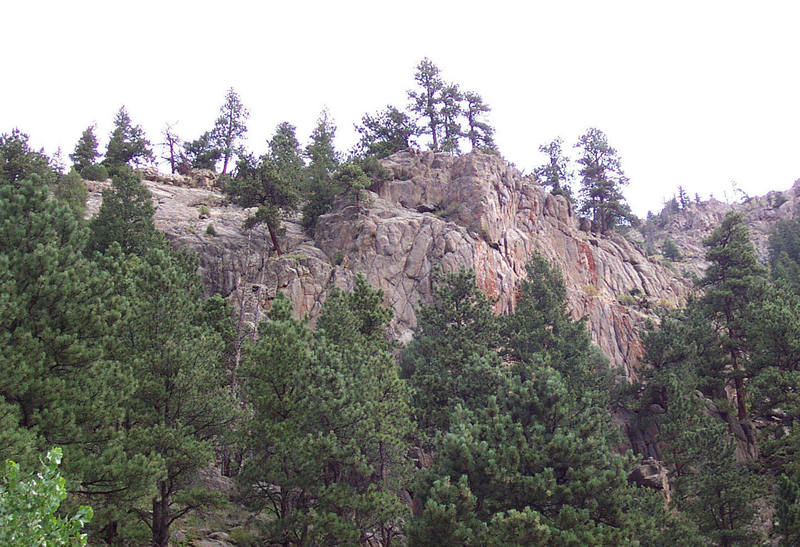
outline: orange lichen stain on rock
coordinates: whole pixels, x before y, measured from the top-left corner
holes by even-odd
[[[591,277],[592,284],[596,286],[597,282],[597,275],[596,273],[595,264],[591,250],[589,246],[586,242],[579,242],[579,260],[578,258],[579,265],[584,266],[589,270]]]

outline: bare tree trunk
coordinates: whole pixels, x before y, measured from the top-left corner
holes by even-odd
[[[273,245],[279,257],[283,254],[279,243],[277,238],[277,234],[274,227],[269,223],[267,225],[268,231]]]

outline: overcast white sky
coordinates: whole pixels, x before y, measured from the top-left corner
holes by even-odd
[[[481,93],[490,106],[502,155],[527,172],[544,160],[537,147],[559,134],[571,145],[588,126],[601,128],[618,151],[631,182],[625,193],[636,214],[658,209],[680,184],[703,197],[730,195],[731,180],[751,195],[789,188],[800,173],[800,2],[677,1],[663,2],[550,1],[546,2],[329,1],[311,2],[163,1],[6,1],[0,10],[0,34],[4,42],[0,89],[0,133],[17,127],[30,134],[33,145],[71,152],[83,128],[96,121],[101,142],[107,138],[113,116],[122,103],[155,143],[166,122],[176,122],[179,135],[192,139],[211,127],[227,88],[235,87],[251,112],[249,146],[260,154],[276,123],[286,119],[297,126],[300,139],[305,141],[321,109],[327,106],[339,127],[338,146],[347,150],[356,141],[353,122],[389,103],[404,107],[417,62],[427,55],[442,69],[444,77]]]

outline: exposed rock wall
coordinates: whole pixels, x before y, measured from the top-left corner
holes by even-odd
[[[570,308],[575,318],[586,316],[593,339],[621,372],[632,378],[642,349],[638,334],[646,317],[640,308],[619,304],[620,295],[635,295],[636,300],[678,304],[685,298],[689,284],[649,258],[619,234],[604,236],[580,230],[578,220],[565,198],[551,195],[496,155],[472,154],[456,157],[445,154],[401,152],[383,161],[389,176],[358,206],[344,200],[320,218],[313,239],[304,235],[296,219],[286,222],[283,257],[272,256],[266,233],[260,229],[247,233],[240,228],[247,211],[225,203],[223,197],[211,189],[148,182],[156,207],[156,223],[175,244],[198,250],[204,279],[212,290],[230,296],[237,305],[243,304],[250,322],[260,319],[278,290],[286,291],[299,315],[316,316],[331,287],[351,288],[357,272],[385,292],[386,303],[396,312],[390,329],[399,340],[409,340],[416,325],[415,309],[432,298],[431,272],[437,264],[447,273],[462,268],[475,269],[480,288],[494,300],[497,313],[513,311],[519,281],[525,276],[525,265],[536,250],[558,265],[564,274]],[[209,208],[209,218],[199,219],[200,204]],[[217,235],[206,234],[207,225],[213,224]]]
[[[726,203],[715,199],[711,199],[700,203],[691,203],[684,209],[672,214],[663,211],[644,228],[646,238],[648,234],[655,248],[659,248],[667,237],[674,241],[683,256],[676,266],[700,276],[706,268],[704,241],[721,222],[725,215],[733,210],[743,213],[749,227],[752,240],[760,259],[766,262],[768,255],[768,238],[774,224],[779,220],[795,218],[800,212],[800,179],[787,191],[771,191],[763,196],[747,198],[737,203]]]

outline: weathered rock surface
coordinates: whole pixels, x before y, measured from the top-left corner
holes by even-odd
[[[655,248],[660,248],[666,238],[672,239],[680,250],[682,258],[675,266],[701,276],[707,265],[704,258],[705,252],[703,242],[721,222],[725,215],[734,210],[743,214],[748,224],[753,242],[760,259],[766,261],[768,254],[768,238],[774,224],[781,219],[793,219],[800,211],[800,179],[792,187],[784,192],[772,191],[760,197],[749,197],[737,203],[727,203],[714,199],[698,203],[691,203],[684,209],[671,214],[664,211],[650,223],[650,240]]]
[[[277,290],[286,292],[299,315],[308,314],[313,320],[332,286],[351,288],[357,273],[384,290],[386,303],[396,311],[390,330],[399,340],[409,340],[416,325],[415,309],[432,298],[431,270],[439,264],[446,273],[463,268],[475,269],[480,288],[495,300],[498,314],[513,310],[518,283],[525,275],[525,265],[536,250],[558,265],[564,274],[570,308],[575,318],[586,316],[593,339],[621,372],[632,378],[642,349],[638,334],[646,317],[643,308],[619,304],[623,294],[640,302],[681,303],[690,287],[687,282],[645,255],[620,234],[602,235],[579,230],[579,221],[564,197],[553,196],[498,157],[479,153],[455,157],[445,154],[402,152],[383,161],[389,179],[375,186],[366,203],[357,206],[343,200],[319,220],[314,238],[304,235],[296,219],[285,222],[286,232],[281,241],[285,255],[273,256],[266,232],[258,228],[247,234],[241,227],[247,211],[227,203],[219,193],[187,183],[177,185],[148,180],[156,208],[156,224],[177,245],[193,248],[200,254],[202,275],[212,291],[231,296],[235,304],[244,306],[249,322],[262,318]],[[204,204],[209,210],[209,218],[199,219],[198,208]],[[213,224],[216,235],[206,234],[208,224]],[[89,201],[97,207],[96,194]]]

